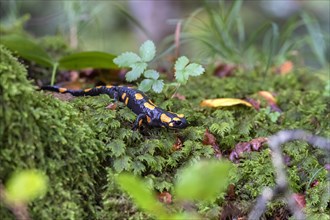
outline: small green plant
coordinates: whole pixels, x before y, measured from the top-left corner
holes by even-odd
[[[151,69],[147,69],[148,63],[153,60],[156,54],[156,48],[153,42],[147,39],[141,46],[139,50],[139,55],[135,53],[131,52],[126,52],[116,57],[113,61],[116,64],[120,67],[128,67],[132,69],[126,74],[126,79],[129,83],[138,79],[143,75],[146,79],[143,79],[139,85],[139,89],[143,91],[149,91],[151,88],[154,92],[159,93],[163,90],[164,84],[163,80],[159,79],[159,73],[155,70]],[[197,76],[203,74],[205,70],[201,65],[194,63],[189,63],[189,59],[184,56],[178,58],[175,64],[175,76],[177,83],[170,84],[178,87],[182,84],[186,84],[190,76]]]
[[[41,172],[37,170],[25,170],[14,173],[8,181],[6,185],[6,199],[10,202],[22,202],[26,203],[44,195],[46,193],[48,180],[46,176]]]
[[[213,201],[223,192],[224,192],[228,184],[229,176],[233,171],[233,166],[230,162],[210,160],[211,161],[200,161],[184,168],[179,174],[174,187],[174,195],[179,203],[178,205],[193,202]],[[152,191],[148,186],[148,184],[131,174],[120,174],[117,178],[117,182],[121,187],[124,190],[131,196],[136,204],[145,211],[152,215],[156,216],[159,219],[186,219],[187,217],[197,219],[200,217],[193,213],[182,213],[175,211],[168,212],[164,206],[157,200]]]
[[[260,110],[265,113],[271,121],[271,122],[276,123],[278,119],[281,115],[281,113],[275,111],[273,112],[270,107],[266,107],[268,108],[262,109]]]

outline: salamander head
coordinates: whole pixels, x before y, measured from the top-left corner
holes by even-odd
[[[178,114],[170,112],[165,112],[167,113],[163,113],[160,115],[160,119],[163,125],[168,128],[175,129],[182,129],[187,127],[188,126],[188,122],[187,121],[182,114]]]

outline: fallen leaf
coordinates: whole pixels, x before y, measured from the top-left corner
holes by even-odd
[[[117,104],[115,103],[111,103],[107,106],[105,107],[108,109],[115,110],[117,108]]]
[[[299,208],[302,209],[306,206],[306,204],[305,195],[303,194],[298,193],[294,193],[292,196],[295,201],[296,201]]]
[[[230,200],[235,200],[236,198],[235,189],[235,185],[233,184],[229,184],[227,191],[227,198]]]
[[[272,93],[268,91],[260,91],[259,90],[258,95],[265,99],[273,112],[282,112],[282,110],[278,107],[277,102],[276,98],[275,100],[275,95]]]
[[[219,77],[222,78],[226,77],[231,76],[235,73],[234,72],[237,68],[236,66],[228,64],[220,64],[215,68],[214,73],[214,75]]]
[[[215,153],[215,157],[219,159],[220,158],[222,157],[222,154],[219,148],[219,144],[218,146],[216,139],[213,134],[210,133],[208,129],[207,128],[204,134],[203,145],[211,145],[213,148]]]
[[[173,150],[176,151],[180,150],[182,148],[183,144],[182,140],[178,137],[177,137],[175,142],[172,147]]]
[[[252,139],[250,142],[253,150],[258,151],[263,143],[267,141],[267,138],[263,137],[259,137],[259,138]]]
[[[314,180],[310,185],[311,188],[316,187],[318,184],[319,186],[319,181],[318,180]]]
[[[178,93],[176,93],[172,96],[180,100],[186,100],[186,97],[185,96]]]
[[[293,62],[288,60],[289,61],[286,61],[280,65],[280,66],[275,69],[275,72],[281,75],[285,75],[291,72],[292,72],[294,66]]]
[[[276,104],[277,102],[274,96],[271,92],[267,91],[259,91],[258,94],[259,95],[265,99],[268,103],[274,103]]]
[[[232,98],[219,98],[217,99],[209,99],[203,100],[200,104],[200,106],[205,107],[219,107],[232,106],[242,104],[251,107],[253,106],[248,102],[244,100],[240,99]]]
[[[253,107],[255,109],[258,111],[260,110],[260,102],[261,101],[250,98],[246,98],[246,99]]]
[[[259,138],[252,139],[251,141],[247,142],[242,142],[238,143],[230,154],[229,157],[230,160],[234,162],[238,162],[238,160],[245,152],[258,151],[265,142],[267,142],[267,138],[263,137],[259,137]]]
[[[163,193],[158,194],[158,200],[163,203],[167,204],[171,204],[172,202],[172,195],[170,193],[166,192],[161,192]]]

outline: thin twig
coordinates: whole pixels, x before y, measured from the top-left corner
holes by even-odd
[[[288,206],[292,213],[295,219],[303,220],[307,218],[301,209],[298,206],[292,195],[291,191],[288,184],[288,180],[284,163],[283,155],[282,154],[281,145],[287,142],[295,140],[303,140],[321,149],[325,150],[326,154],[330,156],[330,140],[325,138],[313,135],[302,130],[284,130],[286,131],[281,131],[274,135],[269,138],[268,143],[272,151],[272,159],[273,165],[276,170],[276,186],[272,189],[268,187],[264,189],[261,196],[257,200],[257,202],[254,208],[249,215],[249,220],[259,219],[266,209],[267,204],[276,197],[282,196],[285,197],[288,202]]]
[[[180,40],[181,28],[181,24],[182,24],[181,20],[179,21],[178,22],[176,26],[175,33],[175,58],[177,59],[179,56],[179,52]]]

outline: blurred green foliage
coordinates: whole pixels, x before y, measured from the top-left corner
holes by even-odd
[[[47,186],[48,178],[41,172],[37,170],[21,170],[23,171],[16,172],[10,177],[6,184],[5,193],[6,191],[6,198],[7,202],[12,203],[27,203],[37,198],[41,197],[45,194],[47,190]]]

